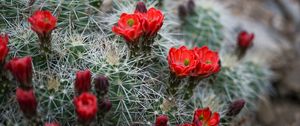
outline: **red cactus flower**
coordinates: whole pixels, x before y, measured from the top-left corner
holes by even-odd
[[[6,55],[7,56],[9,49],[7,45],[8,45],[8,43],[9,39],[7,34],[3,35],[5,36],[1,35],[0,36],[0,63],[2,63],[5,59]]]
[[[50,13],[52,12],[45,10],[37,10],[39,11],[35,11],[33,15],[30,17],[29,17],[28,21],[30,22],[32,30],[41,35],[44,35],[50,33],[56,26],[57,22],[57,18]]]
[[[168,120],[168,116],[164,115],[159,115],[161,116],[157,117],[155,124],[155,126],[168,126],[168,123],[167,125],[169,118]]]
[[[146,36],[151,36],[149,37],[155,36],[162,26],[163,24],[164,16],[160,10],[154,8],[150,8],[147,12],[148,13],[142,13],[144,14],[138,13],[138,14],[143,22],[143,29],[146,33]]]
[[[45,125],[43,126],[61,126],[57,123],[45,123]]]
[[[242,48],[246,49],[252,46],[253,44],[254,35],[253,33],[249,33],[245,31],[243,31],[239,33],[237,40],[238,43],[237,43],[240,48]]]
[[[27,56],[26,57],[20,58],[14,58],[7,63],[6,66],[7,69],[10,70],[10,71],[16,79],[21,85],[22,87],[26,87],[29,88],[33,85],[31,84],[32,80],[32,61],[31,57]]]
[[[220,115],[216,112],[215,111],[212,115],[212,113],[209,108],[206,108],[202,109],[197,109],[194,114],[194,117],[193,122],[195,125],[196,126],[218,126],[218,125],[220,121]]]
[[[176,74],[176,76],[183,77],[189,75],[191,71],[195,68],[198,63],[197,59],[196,61],[196,56],[194,52],[194,51],[188,49],[184,46],[183,46],[178,49],[174,48],[172,48],[170,49],[169,54],[167,58],[168,60],[169,66],[172,72]]]
[[[75,91],[79,93],[79,94],[83,92],[88,92],[91,88],[91,74],[90,70],[86,69],[88,70],[80,71],[79,70],[76,74],[75,87]]]
[[[92,121],[95,117],[98,110],[97,105],[97,99],[95,95],[85,92],[79,96],[74,98],[74,102],[73,100],[75,106],[78,119],[81,122],[88,123]]]
[[[112,29],[113,32],[117,34],[122,36],[127,42],[136,42],[141,36],[143,32],[142,28],[142,24],[141,24],[139,16],[136,14],[131,14],[123,13],[120,17],[119,22],[118,20],[117,26],[113,26]]]
[[[199,62],[196,68],[191,75],[194,76],[208,77],[209,76],[212,74],[218,73],[220,70],[220,61],[218,53],[211,50],[206,46],[199,48],[198,47],[194,48],[194,50],[197,56],[197,58],[199,61]]]
[[[33,89],[27,90],[25,90],[21,88],[17,88],[16,91],[16,98],[19,104],[21,110],[24,114],[25,116],[29,118],[35,116],[36,114],[37,107],[37,103],[36,98],[34,94]]]

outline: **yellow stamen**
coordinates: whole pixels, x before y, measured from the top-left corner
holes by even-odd
[[[134,24],[134,20],[132,18],[127,20],[127,23],[131,28]]]

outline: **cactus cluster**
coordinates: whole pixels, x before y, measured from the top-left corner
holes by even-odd
[[[38,104],[37,109],[37,116],[42,123],[51,122],[57,122],[61,125],[78,125],[78,120],[73,101],[76,96],[75,88],[76,72],[81,70],[90,69],[93,78],[97,78],[101,74],[109,79],[109,90],[105,97],[109,98],[112,106],[108,112],[99,118],[99,113],[90,125],[116,126],[135,125],[154,125],[160,114],[168,116],[168,125],[179,125],[191,121],[197,108],[209,107],[212,111],[220,114],[220,125],[230,124],[233,119],[238,119],[237,115],[241,108],[234,107],[242,105],[229,105],[236,100],[243,99],[248,110],[253,110],[258,97],[268,85],[270,73],[268,69],[252,62],[236,58],[237,54],[229,51],[222,41],[222,26],[218,19],[218,14],[212,10],[205,9],[198,5],[188,8],[193,10],[187,11],[182,20],[173,20],[177,15],[162,4],[161,9],[164,16],[163,24],[159,31],[151,40],[151,51],[140,50],[139,53],[147,52],[151,55],[132,55],[132,49],[126,40],[116,35],[112,30],[123,13],[135,13],[137,0],[114,0],[112,12],[100,12],[101,0],[92,0],[88,1],[80,0],[5,0],[0,2],[0,31],[9,35],[9,53],[6,62],[15,57],[31,56],[33,67],[32,84]],[[199,81],[193,89],[193,96],[185,98],[185,86],[189,83],[187,78],[181,80],[176,96],[171,95],[169,91],[170,85],[170,71],[167,58],[169,50],[173,47],[178,47],[182,45],[191,47],[207,45],[210,49],[218,50],[221,63],[221,70],[217,73]],[[5,76],[5,79],[0,78],[0,125],[25,125],[30,123],[21,111],[16,98],[16,88],[20,86],[17,81],[3,65],[0,76]],[[40,37],[32,30],[28,18],[38,9],[49,10],[58,19],[56,28],[51,33],[51,43],[50,52],[44,51],[40,46]],[[147,8],[153,7],[157,8],[158,2],[153,0],[145,3]],[[96,94],[96,80],[93,80],[90,92]],[[99,106],[98,111],[106,108]],[[238,115],[242,116],[246,111],[243,111]],[[183,6],[192,6],[188,4]]]

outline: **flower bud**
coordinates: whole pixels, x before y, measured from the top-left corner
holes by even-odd
[[[102,100],[101,101],[99,104],[99,109],[100,109],[102,113],[106,113],[109,112],[112,106],[112,104],[108,98],[106,98]]]
[[[16,79],[21,85],[21,87],[26,88],[31,88],[32,86],[32,61],[31,57],[27,56],[23,58],[14,58],[7,63],[6,66],[7,69],[10,70],[10,71]]]
[[[9,39],[7,34],[3,35],[0,35],[0,66],[2,62],[3,63],[5,59],[8,54],[9,49],[7,45],[8,45],[8,43]],[[0,69],[2,69],[1,67]]]
[[[168,126],[168,123],[167,125],[169,118],[168,120],[168,116],[164,115],[161,115],[157,117],[155,124],[155,126]]]
[[[143,2],[138,2],[136,6],[135,13],[139,12],[142,13],[147,13],[147,9],[145,3]]]
[[[179,5],[178,10],[178,15],[181,20],[184,20],[186,18],[187,14],[187,10],[185,6],[183,5]]]
[[[83,92],[88,92],[90,90],[91,86],[91,74],[90,70],[86,69],[88,70],[80,71],[79,70],[76,74],[75,87],[75,91],[79,94]]]
[[[94,80],[95,85],[95,89],[97,93],[98,96],[102,97],[108,93],[109,86],[109,82],[107,78],[105,76],[101,75],[99,76],[97,76]]]
[[[195,13],[195,4],[194,0],[189,0],[187,4],[187,10],[189,14],[191,14]]]
[[[30,118],[36,115],[37,111],[36,112],[37,108],[37,103],[36,98],[34,94],[33,89],[27,90],[25,90],[21,88],[17,88],[16,91],[16,98],[20,107],[21,110],[27,118]]]
[[[241,48],[246,49],[252,46],[253,44],[254,35],[253,33],[249,33],[245,31],[243,31],[239,33],[237,40],[238,43],[237,43],[240,49]]]
[[[226,114],[228,116],[235,116],[240,113],[240,112],[243,108],[245,104],[245,100],[241,99],[237,100],[236,100],[232,102],[229,106],[228,110]]]

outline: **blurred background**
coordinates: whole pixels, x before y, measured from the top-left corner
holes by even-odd
[[[268,93],[260,98],[261,99],[257,112],[245,120],[252,120],[247,124],[258,126],[300,126],[300,59],[299,55],[300,51],[300,0],[215,0],[213,5],[219,5],[229,13],[227,18],[236,18],[242,23],[236,25],[241,25],[248,30],[253,30],[257,38],[255,42],[255,48],[259,48],[264,51],[260,54],[261,60],[268,59],[267,64],[268,62],[274,72],[274,76],[272,84]],[[246,122],[239,123],[236,125],[246,124]],[[228,22],[228,25],[232,25],[232,22]],[[264,32],[263,35],[259,33]]]

